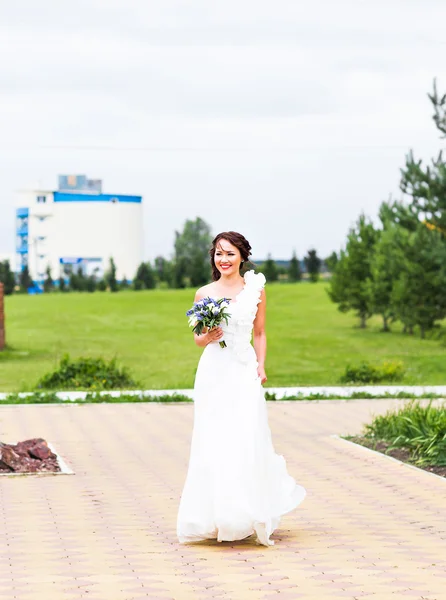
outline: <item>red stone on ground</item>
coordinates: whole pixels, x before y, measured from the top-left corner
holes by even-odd
[[[53,472],[60,472],[60,468],[57,460],[57,456],[50,450],[46,441],[40,437],[20,442],[16,444],[7,444],[0,442],[0,473],[9,473],[13,472],[18,473]]]

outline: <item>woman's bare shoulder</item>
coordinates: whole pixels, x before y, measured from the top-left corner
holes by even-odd
[[[208,284],[204,286],[203,286],[196,291],[195,297],[195,301],[199,300],[208,296],[211,296],[213,292],[214,288],[214,282],[212,282]]]

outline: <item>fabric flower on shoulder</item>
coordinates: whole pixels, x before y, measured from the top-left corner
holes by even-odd
[[[260,291],[264,286],[266,282],[266,279],[263,273],[256,273],[252,270],[246,272],[244,277],[247,284]]]

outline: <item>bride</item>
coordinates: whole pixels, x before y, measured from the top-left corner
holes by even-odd
[[[275,544],[269,537],[278,526],[281,516],[295,508],[305,497],[305,490],[288,474],[284,458],[276,454],[273,447],[262,385],[267,379],[265,372],[266,345],[265,324],[265,276],[250,270],[242,278],[241,270],[245,262],[249,260],[251,245],[241,234],[232,231],[221,233],[214,238],[210,252],[213,282],[196,291],[195,302],[207,296],[230,299],[228,323],[194,336],[196,345],[204,348],[197,370],[195,381],[194,423],[188,471],[179,507],[177,522],[177,535],[181,544],[208,539],[227,541],[240,540],[255,534],[257,542],[266,546]],[[223,340],[227,343],[224,349],[218,343]]]

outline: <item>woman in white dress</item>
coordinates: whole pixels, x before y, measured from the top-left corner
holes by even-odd
[[[275,453],[268,422],[265,398],[262,385],[267,379],[265,372],[266,343],[265,324],[266,297],[264,287],[266,277],[251,270],[241,277],[243,263],[249,260],[251,245],[241,234],[231,231],[221,233],[214,239],[210,252],[213,282],[196,291],[195,302],[207,296],[230,299],[228,323],[194,336],[196,345],[204,348],[197,370],[194,389],[194,424],[188,470],[178,512],[177,533],[180,543],[196,542],[207,539],[222,541],[240,540],[255,534],[258,543],[268,546],[275,543],[269,538],[278,525],[281,516],[295,508],[305,498],[305,490],[288,474],[284,457]],[[227,344],[223,349],[219,344],[223,339]]]

